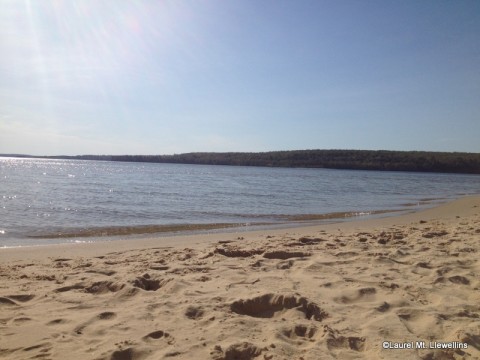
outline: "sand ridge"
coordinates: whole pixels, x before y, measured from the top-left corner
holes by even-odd
[[[0,358],[17,359],[247,359],[480,359],[480,197],[473,198],[444,206],[442,213],[419,213],[397,222],[393,220],[368,225],[328,226],[249,234],[224,234],[222,240],[197,246],[161,246],[105,252],[92,256],[47,257],[42,260],[25,259],[0,262]],[[434,342],[467,343],[467,349],[383,349],[385,340],[393,343]]]

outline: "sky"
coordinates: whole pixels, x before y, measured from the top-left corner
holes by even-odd
[[[0,0],[0,153],[43,155],[120,154],[167,154],[191,152],[264,151],[304,149],[347,149],[453,151],[480,152],[480,1],[454,0],[363,0],[261,0],[130,1],[124,0]]]

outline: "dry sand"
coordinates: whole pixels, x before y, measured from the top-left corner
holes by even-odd
[[[190,236],[104,243],[0,250],[0,358],[11,359],[395,359],[480,359],[480,196],[464,198],[423,212],[383,219],[282,230]],[[391,346],[410,346],[414,349],[383,349],[385,340]],[[430,345],[450,346],[454,349],[430,349]]]

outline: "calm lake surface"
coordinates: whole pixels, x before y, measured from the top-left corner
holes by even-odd
[[[119,234],[124,237],[128,235],[190,229],[186,224],[235,224],[251,229],[254,224],[277,224],[311,218],[303,215],[315,215],[320,220],[324,214],[338,213],[326,217],[329,221],[354,218],[385,210],[413,210],[467,194],[478,194],[480,190],[480,176],[473,175],[305,169],[220,166],[113,162],[70,160],[0,158],[0,247],[96,240],[98,236]]]

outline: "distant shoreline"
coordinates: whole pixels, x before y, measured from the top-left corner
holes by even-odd
[[[298,168],[321,168],[351,170],[396,171],[476,174],[480,174],[480,153],[407,151],[365,150],[293,150],[289,151],[253,152],[198,152],[168,155],[81,155],[69,156],[65,155],[51,156],[39,156],[19,154],[0,154],[0,157],[35,158],[82,160],[132,162],[165,163],[200,165],[218,165],[241,166]]]

